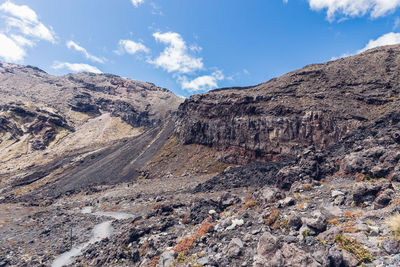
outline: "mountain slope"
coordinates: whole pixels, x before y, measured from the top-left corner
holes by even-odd
[[[241,163],[256,160],[275,160],[289,157],[296,158],[306,148],[310,146],[320,150],[338,142],[358,127],[367,125],[393,111],[399,109],[400,85],[400,75],[398,68],[400,61],[400,46],[391,46],[373,49],[358,55],[322,64],[314,64],[253,87],[220,89],[204,94],[196,95],[185,101],[180,110],[176,133],[185,144],[201,144],[214,147],[224,151],[224,157],[227,162]]]
[[[59,196],[69,191],[80,190],[90,186],[109,183],[116,183],[137,178],[139,165],[144,164],[143,159],[136,166],[134,161],[139,159],[142,154],[147,160],[149,148],[155,154],[153,143],[160,146],[171,134],[170,118],[182,100],[166,89],[157,87],[153,84],[135,81],[108,74],[99,75],[87,73],[71,74],[59,77],[52,76],[34,67],[0,63],[0,184],[3,191],[13,198],[29,193],[28,199],[38,192],[42,196]]]

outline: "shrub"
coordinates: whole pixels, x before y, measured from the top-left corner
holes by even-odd
[[[268,218],[266,220],[265,218],[265,223],[270,226],[274,224],[277,219],[279,218],[280,212],[278,209],[273,208],[272,207],[271,212]]]
[[[341,249],[345,250],[352,254],[355,258],[361,262],[366,263],[371,262],[375,259],[374,258],[362,245],[355,240],[352,240],[341,235],[341,234],[337,234],[335,238],[335,242],[339,245]]]
[[[339,219],[337,218],[332,218],[334,219],[327,220],[327,224],[330,225],[330,224],[334,225],[338,225],[339,223]]]
[[[257,207],[257,203],[253,200],[251,199],[247,201],[246,202],[241,208],[241,210],[252,209],[256,208]]]
[[[203,222],[198,228],[196,232],[192,235],[185,238],[174,247],[173,249],[176,253],[180,253],[182,252],[186,254],[197,239],[204,236],[213,228],[213,224],[210,223],[210,218],[206,218]]]
[[[311,185],[313,184],[304,184],[303,187],[304,190],[311,190],[313,186]]]
[[[386,221],[387,226],[390,228],[394,236],[397,241],[400,241],[400,213],[395,213],[387,218]]]
[[[348,220],[359,218],[361,215],[362,214],[357,214],[350,210],[344,213],[344,217]]]

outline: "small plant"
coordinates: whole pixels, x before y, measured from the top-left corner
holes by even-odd
[[[181,263],[185,262],[186,257],[185,253],[181,252],[180,252],[177,257],[177,259],[176,257],[177,262]]]
[[[154,267],[158,266],[160,258],[160,256],[153,256],[155,257],[151,258],[149,262],[145,262],[147,263],[143,266],[150,267]]]
[[[312,188],[312,184],[304,184],[303,187],[304,190],[310,190]]]
[[[303,237],[306,238],[308,237],[310,233],[309,229],[306,229],[306,230],[302,232]]]
[[[358,229],[354,227],[357,224],[354,222],[351,221],[347,222],[340,224],[340,226],[344,232],[349,233],[355,233],[359,231]]]
[[[255,201],[251,199],[247,201],[246,202],[241,208],[241,210],[254,209],[257,207],[257,202],[255,202]]]
[[[341,234],[337,234],[335,238],[335,242],[339,245],[341,249],[345,250],[352,254],[358,260],[363,263],[368,263],[373,261],[374,257],[359,243],[355,240],[352,240],[341,235]]]
[[[206,218],[203,222],[199,227],[196,232],[192,235],[187,237],[177,244],[173,249],[176,253],[180,253],[182,252],[186,255],[190,248],[198,238],[205,236],[206,236],[209,231],[213,228],[213,224],[210,223],[210,218]]]
[[[400,213],[396,213],[390,216],[386,219],[386,223],[387,225],[391,230],[394,236],[397,241],[400,241]]]
[[[171,265],[168,265],[171,267],[182,266],[182,264],[185,266],[201,267],[203,265],[198,264],[197,260],[198,256],[199,255],[195,254],[189,257],[185,253],[181,252],[182,253],[179,253],[177,257]]]
[[[282,219],[280,222],[280,227],[283,228],[287,228],[288,226],[289,219],[285,218],[287,219]]]
[[[265,218],[265,223],[270,226],[274,224],[277,219],[279,218],[280,212],[278,209],[272,208],[270,214],[266,220]]]
[[[276,230],[280,228],[280,221],[278,220],[276,220],[274,224],[273,224],[271,228],[274,230]]]
[[[357,214],[352,211],[348,211],[344,213],[344,217],[348,220],[359,218],[361,215],[362,214]]]
[[[327,220],[327,224],[330,225],[330,224],[334,225],[338,225],[339,223],[339,219],[337,218],[332,218],[334,219]]]

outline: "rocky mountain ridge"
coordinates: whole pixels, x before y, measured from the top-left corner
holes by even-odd
[[[76,74],[53,78],[34,68],[3,64],[10,72],[4,71],[0,89],[1,100],[0,123],[0,209],[0,266],[177,266],[330,266],[389,266],[400,266],[400,90],[400,45],[375,48],[355,56],[322,64],[310,65],[262,84],[244,88],[226,88],[190,97],[183,102],[164,89],[153,88],[151,84],[131,81],[110,75]],[[21,88],[32,88],[32,96],[22,90],[9,90],[18,83]],[[39,100],[51,87],[54,91]]]
[[[398,45],[370,50],[359,55],[325,63],[312,65],[252,87],[216,90],[208,93],[193,96],[181,105],[177,127],[177,134],[185,144],[195,143],[215,147],[225,152],[225,161],[237,163],[258,160],[275,160],[291,156],[295,157],[301,153],[303,149],[311,146],[317,149],[323,149],[342,140],[346,136],[359,127],[366,125],[390,112],[399,108],[399,73],[397,67],[400,61],[400,51]]]

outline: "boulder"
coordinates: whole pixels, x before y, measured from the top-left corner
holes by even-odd
[[[327,225],[326,216],[321,213],[320,211],[317,211],[312,214],[312,218],[304,218],[303,220],[306,225],[314,229],[319,232],[322,232],[326,230]]]
[[[400,253],[399,242],[392,240],[394,239],[388,238],[382,242],[382,246],[385,251],[391,255],[396,254]]]

